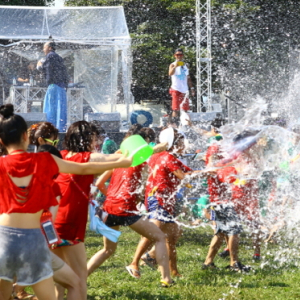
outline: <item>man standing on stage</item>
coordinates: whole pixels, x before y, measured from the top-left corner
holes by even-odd
[[[37,67],[38,70],[42,70],[44,74],[48,88],[45,96],[43,112],[47,113],[47,121],[52,123],[58,128],[60,132],[66,132],[67,114],[67,104],[66,89],[68,86],[68,76],[67,71],[62,59],[55,51],[55,42],[48,42],[44,44],[43,50],[46,56],[44,62],[40,61],[38,62]]]
[[[176,49],[174,56],[176,60],[169,66],[169,76],[171,76],[172,86],[171,84],[170,93],[172,96],[172,111],[173,109],[172,117],[179,117],[180,109],[185,111],[189,110],[189,102],[188,93],[190,87],[192,96],[196,94],[189,75],[189,70],[187,66],[183,60],[184,58],[183,49]]]

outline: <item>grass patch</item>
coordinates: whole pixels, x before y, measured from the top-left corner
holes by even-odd
[[[263,260],[258,263],[252,262],[251,242],[243,237],[240,249],[240,259],[245,264],[251,265],[254,270],[248,274],[233,273],[225,269],[230,262],[217,257],[215,263],[220,269],[216,271],[201,270],[201,266],[205,258],[212,235],[212,231],[203,228],[191,229],[184,229],[184,234],[178,243],[178,262],[179,270],[184,277],[176,280],[176,285],[169,289],[164,289],[159,286],[160,274],[147,267],[141,267],[142,278],[137,280],[129,276],[124,266],[130,263],[139,240],[139,236],[128,228],[122,228],[122,232],[116,253],[88,278],[88,300],[111,299],[163,300],[184,299],[218,300],[249,299],[279,300],[300,299],[300,288],[298,284],[300,280],[300,270],[295,266],[294,261],[299,262],[299,257],[295,257],[285,264],[273,260],[277,250],[283,249],[278,245],[265,246],[262,250]],[[103,247],[102,237],[88,230],[86,240],[86,244],[88,259]]]

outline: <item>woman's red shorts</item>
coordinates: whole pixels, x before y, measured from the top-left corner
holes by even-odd
[[[185,93],[181,93],[181,92],[174,90],[170,88],[169,92],[172,96],[172,110],[174,111],[178,111],[182,109],[182,110],[187,111],[189,110],[189,98],[184,96],[186,96],[186,94]]]

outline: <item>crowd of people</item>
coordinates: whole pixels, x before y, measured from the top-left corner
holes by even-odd
[[[210,131],[197,128],[197,134],[207,141],[208,146],[203,157],[206,166],[201,170],[193,170],[182,162],[181,158],[185,150],[185,133],[171,126],[163,129],[159,135],[152,129],[136,124],[129,129],[124,139],[137,134],[153,147],[154,154],[145,163],[132,167],[132,159],[119,151],[117,146],[106,134],[97,122],[78,121],[70,126],[66,133],[62,151],[57,151],[58,131],[53,124],[45,121],[28,127],[22,116],[15,114],[11,103],[0,107],[1,179],[0,232],[1,237],[0,256],[0,300],[28,298],[24,287],[31,286],[35,294],[31,299],[47,300],[64,299],[80,300],[87,299],[87,277],[116,252],[117,243],[103,235],[103,248],[87,260],[84,242],[88,217],[88,207],[97,193],[91,193],[91,186],[95,185],[102,195],[97,212],[107,227],[118,231],[121,226],[128,226],[141,236],[131,263],[125,267],[129,275],[137,279],[141,277],[139,267],[141,263],[160,270],[160,283],[161,287],[170,287],[176,283],[172,278],[182,276],[177,265],[176,243],[183,233],[177,219],[182,210],[194,217],[193,224],[205,219],[211,223],[215,232],[202,268],[207,269],[215,268],[214,259],[223,243],[227,245],[221,256],[230,256],[229,270],[247,273],[251,268],[242,264],[238,258],[239,237],[244,225],[251,233],[253,240],[253,259],[260,260],[262,222],[259,201],[259,180],[248,169],[255,170],[257,162],[254,153],[261,154],[260,149],[265,149],[267,144],[259,130],[244,130],[233,137],[234,150],[227,156],[222,147],[222,136],[219,131],[220,122],[212,121]],[[184,186],[188,189],[190,181],[199,184],[207,184],[207,204],[198,210],[194,210],[197,203],[180,202],[177,192]],[[272,187],[264,198],[273,198],[277,186],[271,181]],[[50,228],[52,223],[54,238],[48,237],[46,228]],[[26,152],[29,145],[35,145],[34,153]]]

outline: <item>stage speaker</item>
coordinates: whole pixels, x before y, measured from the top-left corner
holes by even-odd
[[[45,122],[47,121],[47,117],[46,113],[36,112],[30,112],[26,113],[15,113],[23,117],[26,122],[28,126],[30,126],[36,123],[41,122]]]
[[[101,127],[107,132],[118,132],[120,131],[121,123],[121,114],[117,112],[112,112],[114,113],[89,113],[85,114],[84,119],[89,122],[93,121],[94,120],[100,121]]]

